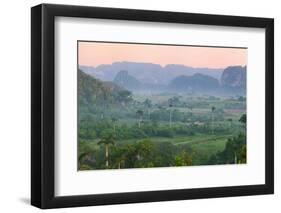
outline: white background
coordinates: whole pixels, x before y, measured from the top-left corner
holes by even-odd
[[[1,31],[0,36],[1,70],[0,87],[1,103],[0,107],[1,147],[0,160],[1,164],[0,187],[0,212],[12,212],[16,211],[25,212],[38,212],[39,210],[28,205],[29,201],[30,192],[30,7],[42,2],[33,0],[27,1],[3,1],[1,5]],[[281,104],[280,94],[281,88],[280,84],[281,80],[280,70],[281,64],[277,59],[275,65],[275,79],[276,84],[275,89],[275,106],[276,110],[275,115],[275,163],[276,178],[275,187],[275,195],[228,198],[165,202],[157,203],[95,207],[49,210],[52,212],[73,212],[77,211],[82,212],[148,212],[153,210],[155,212],[227,212],[277,212],[281,207],[281,172],[280,168],[281,156],[281,147],[279,143],[281,136],[280,130],[281,124],[280,114]],[[137,0],[133,1],[127,0],[119,1],[109,0],[105,1],[83,0],[77,1],[71,0],[49,1],[45,0],[46,3],[80,4],[87,5],[163,10],[224,14],[273,17],[275,18],[275,51],[276,59],[280,57],[281,49],[279,39],[281,36],[281,18],[279,1],[253,1],[237,0],[233,1],[217,0],[208,1],[198,0],[186,1],[188,0],[175,0],[171,1],[157,0],[151,1]]]
[[[263,184],[265,183],[264,163],[265,113],[265,42],[265,29],[246,28],[190,25],[121,21],[84,19],[59,17],[56,21],[55,52],[56,105],[55,160],[56,169],[55,188],[55,195],[59,196],[72,195],[126,192],[191,188]],[[219,46],[225,46],[248,47],[247,68],[247,165],[200,166],[168,168],[135,169],[77,172],[77,72],[77,53],[76,49],[78,40],[95,40],[135,42],[171,44],[176,42],[178,44],[189,44]]]

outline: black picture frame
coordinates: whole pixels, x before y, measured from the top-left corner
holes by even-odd
[[[31,125],[31,204],[42,209],[52,208],[84,206],[114,204],[148,202],[204,198],[215,198],[220,197],[270,194],[274,193],[274,20],[269,18],[264,18],[233,16],[200,14],[141,10],[119,9],[96,7],[74,6],[46,4],[42,4],[31,8]],[[191,24],[244,27],[257,28],[264,28],[266,33],[265,64],[266,76],[265,80],[266,86],[266,114],[265,161],[265,184],[259,185],[233,186],[206,188],[153,191],[122,193],[65,196],[57,197],[54,195],[55,183],[54,156],[55,111],[55,107],[54,62],[55,58],[54,29],[54,21],[57,16],[69,17],[92,18],[154,22]]]

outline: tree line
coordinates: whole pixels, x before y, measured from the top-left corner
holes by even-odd
[[[151,139],[146,138],[133,143],[123,143],[117,144],[116,135],[114,130],[110,129],[102,132],[98,142],[99,148],[90,148],[86,146],[87,142],[80,141],[80,145],[84,145],[84,150],[81,150],[79,157],[79,169],[83,170],[92,169],[110,169],[133,168],[161,167],[180,166],[187,166],[194,165],[193,159],[197,157],[196,156],[189,144],[183,144],[175,145],[169,142],[160,142],[154,143]],[[223,151],[219,152],[212,156],[206,161],[200,162],[200,165],[230,164],[235,164],[246,163],[246,137],[245,132],[240,132],[238,136],[229,138]],[[239,120],[246,128],[246,114],[243,114]]]

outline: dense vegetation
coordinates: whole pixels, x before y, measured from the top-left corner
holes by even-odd
[[[233,164],[246,163],[246,112],[246,101],[244,97],[223,97],[206,95],[164,93],[152,94],[135,94],[112,82],[102,82],[78,70],[79,83],[79,151],[78,162],[79,170],[102,169],[138,168],[201,165],[226,164]]]

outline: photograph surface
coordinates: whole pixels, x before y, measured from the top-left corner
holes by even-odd
[[[246,101],[247,47],[224,47],[185,45],[128,43],[114,42],[77,41],[78,113],[78,170],[122,169],[211,165],[234,164],[245,164],[247,160],[246,125]]]

